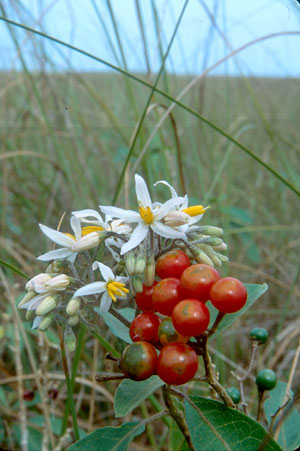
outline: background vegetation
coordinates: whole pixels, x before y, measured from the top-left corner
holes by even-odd
[[[163,69],[157,85],[168,97],[154,92],[148,105],[151,89],[122,73],[79,73],[71,70],[65,73],[47,70],[33,72],[27,67],[15,27],[2,21],[0,27],[8,26],[15,43],[23,70],[1,73],[0,102],[1,179],[0,218],[0,288],[2,325],[0,331],[0,446],[10,449],[26,448],[19,415],[25,415],[29,433],[28,449],[41,449],[49,437],[58,450],[67,446],[58,439],[68,424],[65,410],[66,390],[55,329],[43,335],[34,332],[13,307],[24,292],[23,272],[30,277],[45,269],[35,258],[50,248],[49,244],[39,231],[38,222],[56,228],[61,216],[67,212],[61,229],[68,232],[68,217],[73,210],[113,204],[136,208],[132,177],[136,171],[144,176],[150,188],[156,180],[166,179],[182,194],[187,193],[192,202],[211,206],[202,223],[224,227],[230,262],[222,268],[222,275],[230,274],[250,283],[268,283],[269,290],[237,325],[214,342],[212,350],[222,383],[228,386],[235,385],[230,370],[247,365],[250,347],[247,336],[253,326],[267,327],[272,338],[259,357],[257,368],[267,366],[276,370],[280,380],[287,381],[299,337],[299,244],[300,135],[299,128],[300,106],[298,99],[300,79],[271,79],[236,77],[192,77],[171,75]],[[116,382],[95,384],[95,376],[105,370],[113,371],[114,365],[103,360],[105,349],[87,332],[80,331],[82,351],[79,362],[73,362],[76,406],[82,435],[100,426],[122,424],[114,417],[112,405]],[[167,449],[167,425],[154,431],[148,425],[148,431],[132,445],[132,449]],[[177,104],[159,128],[159,122],[171,102],[192,81],[193,85],[180,101],[193,112]],[[51,56],[43,52],[43,37],[29,33],[40,62],[51,62]],[[154,395],[130,416],[145,418],[160,399]],[[289,182],[288,186],[231,140],[236,140]],[[152,86],[158,75],[150,72],[134,75]],[[153,197],[166,199],[169,194],[163,187],[152,189]],[[108,329],[100,323],[101,333],[105,339],[111,340]],[[191,384],[188,389],[199,394],[202,390],[201,384]],[[249,401],[254,403],[254,391],[248,388]],[[113,344],[119,351],[123,345],[115,340]],[[8,13],[0,2],[2,16]],[[218,129],[224,130],[231,138],[226,137]],[[296,373],[295,388],[300,380]],[[138,126],[144,114],[144,119],[138,131]],[[214,124],[214,128],[200,118]],[[162,67],[165,49],[161,55]],[[126,60],[121,65],[126,70]]]

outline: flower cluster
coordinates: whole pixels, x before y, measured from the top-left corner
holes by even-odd
[[[54,230],[40,223],[40,228],[44,235],[59,247],[39,256],[38,260],[50,263],[46,271],[32,278],[26,285],[27,293],[17,307],[26,310],[26,320],[34,319],[32,327],[45,331],[54,320],[62,325],[70,343],[69,349],[74,348],[75,337],[71,328],[81,322],[91,327],[97,327],[97,316],[94,311],[96,306],[101,314],[113,309],[111,305],[119,299],[131,301],[136,293],[142,291],[144,286],[153,286],[155,275],[155,263],[159,256],[172,249],[181,249],[188,253],[193,261],[219,267],[227,258],[221,252],[227,249],[222,239],[223,230],[217,227],[197,225],[207,209],[201,205],[188,206],[188,196],[178,196],[174,188],[165,181],[155,183],[166,185],[171,193],[170,199],[163,203],[152,201],[146,183],[140,175],[135,175],[135,186],[138,205],[137,211],[127,210],[112,206],[100,206],[100,212],[89,209],[73,212],[70,221],[71,231],[65,232]]]

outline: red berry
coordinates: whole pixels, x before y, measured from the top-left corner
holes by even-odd
[[[149,287],[144,285],[143,286],[143,291],[139,293],[136,293],[136,298],[135,298],[137,306],[143,311],[152,311],[154,310],[153,306],[152,297],[153,290],[157,282],[155,281],[153,285]]]
[[[147,342],[141,341],[129,345],[124,349],[120,363],[120,368],[123,373],[129,378],[137,381],[141,381],[147,379],[156,372],[157,358],[157,354],[155,349],[153,345]]]
[[[162,279],[172,277],[179,278],[185,269],[191,265],[189,257],[181,250],[176,249],[162,255],[157,261],[156,266],[156,272],[158,276]]]
[[[199,335],[203,333],[207,328],[209,324],[210,318],[209,310],[204,303],[198,300],[194,299],[187,299],[179,302],[175,307],[172,314],[172,318],[173,324],[175,328],[180,334],[191,337]]]
[[[176,278],[167,278],[160,281],[154,288],[152,297],[154,309],[160,313],[164,315],[170,316],[175,306],[181,299],[180,280]]]
[[[171,343],[165,346],[164,346],[160,353],[157,364],[157,373],[162,380],[168,384],[177,385],[184,384],[194,377],[198,367],[198,360],[197,355],[193,349],[187,345],[182,343]]]
[[[133,342],[139,341],[156,342],[158,338],[158,329],[160,322],[160,318],[152,312],[144,312],[136,317],[131,324],[129,329],[129,333],[131,338]]]
[[[246,288],[241,281],[232,277],[227,277],[219,280],[215,282],[211,288],[210,293],[210,299],[215,308],[224,313],[233,313],[239,311],[245,304],[247,300],[247,292]]]
[[[219,273],[212,267],[208,265],[202,264],[196,264],[187,268],[182,274],[180,280],[182,292],[182,298],[185,299],[190,298],[197,299],[205,303],[209,298],[210,289],[214,282],[216,282],[220,277]]]
[[[34,399],[35,393],[33,390],[28,389],[24,389],[23,394],[23,399],[26,401],[32,401]]]
[[[158,337],[159,341],[162,345],[166,345],[169,343],[176,342],[180,342],[185,343],[189,340],[189,336],[184,336],[177,332],[173,324],[172,319],[171,317],[167,317],[162,321],[161,322],[158,328]]]

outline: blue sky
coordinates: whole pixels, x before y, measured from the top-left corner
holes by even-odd
[[[205,68],[209,67],[226,55],[248,42],[269,34],[287,31],[300,31],[300,8],[295,0],[189,0],[180,28],[167,61],[167,70],[181,74],[198,74]],[[105,0],[2,0],[7,16],[12,19],[38,29],[96,55],[114,64],[124,67]],[[262,76],[300,77],[300,35],[282,36],[263,41],[250,47],[216,68],[211,74]],[[150,0],[140,0],[151,70],[156,71],[160,68],[159,41],[165,51],[177,20],[185,0],[155,0],[160,23],[159,38],[155,29]],[[33,43],[23,30],[16,30],[17,35],[22,51],[30,68],[38,69],[41,63],[40,54],[42,48],[52,60],[48,67],[60,71],[71,69],[81,71],[95,71],[108,70],[105,66],[81,55],[67,51],[39,38]],[[141,72],[146,70],[145,55],[134,0],[112,0],[111,4],[114,12],[120,35],[127,64],[130,71]],[[0,69],[17,69],[21,68],[17,52],[4,22],[0,20]],[[203,6],[203,2],[213,16],[214,24]],[[112,51],[107,32],[109,34],[114,51]],[[64,57],[68,55],[68,64]]]

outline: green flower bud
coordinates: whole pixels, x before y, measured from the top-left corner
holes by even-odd
[[[43,316],[49,313],[56,308],[57,303],[59,299],[59,296],[47,296],[36,309],[35,314],[38,316]]]
[[[22,299],[19,303],[17,307],[19,311],[20,310],[21,310],[22,305],[26,304],[28,302],[36,296],[38,295],[35,292],[31,291],[27,293]]]
[[[202,238],[203,244],[206,244],[212,246],[220,246],[223,242],[222,238],[214,237],[207,236],[207,237]]]
[[[141,279],[137,274],[136,276],[132,276],[131,281],[132,279],[132,284],[133,288],[136,293],[139,293],[143,291],[143,284]]]
[[[224,232],[222,228],[211,226],[203,226],[203,229],[205,230],[202,230],[204,234],[215,237],[222,237]]]
[[[230,259],[226,256],[218,253],[216,254],[218,258],[219,258],[222,263],[227,263],[229,260]]]
[[[135,262],[135,266],[134,273],[137,274],[143,274],[145,270],[146,264],[146,260],[144,254],[139,254],[136,259]]]
[[[212,259],[213,262],[216,267],[220,267],[222,266],[222,262],[217,256],[213,256]]]
[[[134,274],[135,268],[135,257],[134,252],[129,252],[125,254],[124,258],[126,269],[129,275],[130,275]]]
[[[154,255],[153,257],[152,255],[147,258],[146,266],[144,274],[144,284],[147,286],[152,286],[154,282],[155,276],[155,264]]]
[[[25,319],[28,321],[30,321],[34,318],[35,314],[36,313],[32,310],[27,310],[25,315]]]
[[[38,328],[39,331],[46,331],[51,324],[54,318],[54,316],[52,315],[48,315],[44,317],[43,318]]]
[[[65,273],[69,271],[70,269],[68,263],[64,260],[57,260],[55,261],[54,261],[47,267],[46,272],[47,274],[56,273]]]
[[[69,315],[73,315],[77,313],[80,307],[80,305],[81,303],[79,298],[72,298],[68,303],[66,307],[66,313]]]
[[[64,334],[64,340],[66,348],[70,351],[68,352],[74,352],[76,348],[76,338],[71,328],[68,327],[65,331]]]
[[[76,326],[79,322],[79,316],[77,315],[72,315],[69,317],[68,324],[71,326]]]
[[[197,249],[195,257],[195,260],[199,263],[204,263],[208,265],[213,267],[214,265],[212,261],[207,255],[205,252],[200,249]]]

